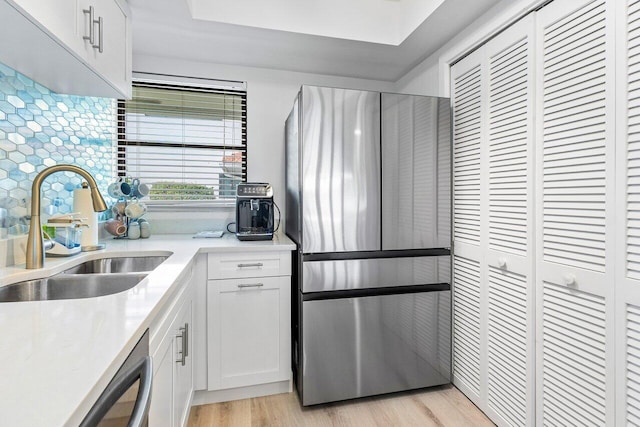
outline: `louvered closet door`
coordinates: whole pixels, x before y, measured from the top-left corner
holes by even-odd
[[[533,177],[533,16],[527,16],[452,68],[452,92],[454,113],[454,383],[462,390],[498,424],[514,426],[534,425],[533,386],[534,382],[533,283]]]
[[[616,366],[616,424],[640,425],[640,0],[624,1],[626,7],[617,7],[616,21],[618,26],[616,45],[628,47],[619,51],[616,100],[617,134],[616,167],[616,282],[615,286],[616,298],[616,344],[615,348]]]
[[[534,269],[533,252],[533,144],[534,140],[533,75],[534,64],[533,39],[534,28],[533,15],[529,15],[486,44],[485,53],[486,85],[488,90],[486,143],[482,147],[486,151],[487,189],[487,215],[488,233],[485,246],[486,290],[486,360],[486,411],[497,424],[515,426],[534,425],[534,344],[533,319],[535,300],[532,281]]]
[[[550,3],[538,12],[536,34],[540,56],[537,61],[536,207],[536,268],[537,398],[537,423],[541,425],[614,425],[613,348],[613,296],[614,154],[614,88],[613,1],[562,0]]]
[[[485,112],[483,106],[485,94],[483,88],[482,49],[473,53],[456,64],[451,69],[451,94],[453,106],[453,192],[454,204],[453,221],[454,241],[453,272],[454,276],[453,297],[453,372],[454,382],[476,405],[481,405],[481,384],[485,384],[484,356],[485,352],[481,337],[484,333],[484,323],[481,313],[483,296],[486,292],[481,272],[482,252],[481,242],[485,240],[484,233],[486,229],[483,208],[486,196],[482,191],[486,179],[481,168],[484,133],[483,125]]]

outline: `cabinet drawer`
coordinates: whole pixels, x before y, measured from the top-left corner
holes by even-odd
[[[264,253],[262,252],[254,254],[246,253],[226,254],[222,255],[218,254],[208,254],[208,279],[214,279],[243,278],[272,276],[291,275],[291,257],[289,252],[282,252]]]

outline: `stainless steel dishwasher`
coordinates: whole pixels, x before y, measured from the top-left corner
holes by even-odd
[[[148,328],[111,381],[100,396],[80,425],[82,427],[90,427],[103,425],[114,426],[142,427],[148,425],[148,412],[150,407],[153,371],[152,366],[152,360],[149,354],[149,333]]]

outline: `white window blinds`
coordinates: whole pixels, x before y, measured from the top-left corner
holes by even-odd
[[[151,187],[149,199],[151,204],[208,204],[235,198],[237,183],[246,181],[246,91],[226,90],[139,81],[134,83],[132,99],[118,101],[118,125],[117,170],[119,176],[137,178]]]

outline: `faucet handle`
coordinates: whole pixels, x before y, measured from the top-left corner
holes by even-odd
[[[47,251],[53,248],[56,244],[56,243],[54,240],[50,239],[45,239],[44,242],[43,246],[45,251]]]
[[[43,227],[42,231],[43,233],[46,237],[46,239],[43,239],[43,247],[45,251],[52,249],[55,245],[55,241],[54,240],[47,232]]]

